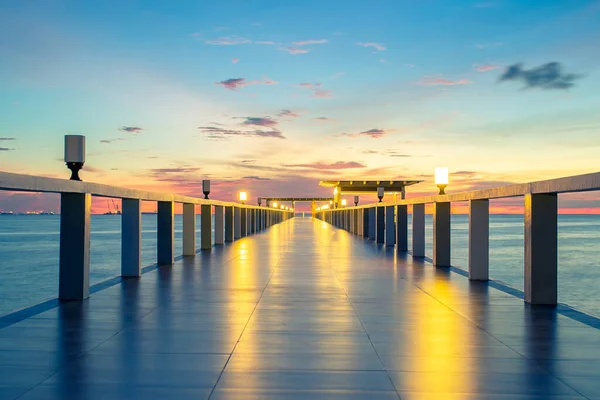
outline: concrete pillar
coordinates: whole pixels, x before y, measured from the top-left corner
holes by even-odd
[[[425,257],[425,204],[413,204],[412,221],[412,253],[414,257]]]
[[[396,243],[398,252],[404,252],[408,251],[408,224],[407,205],[395,205],[396,217]]]
[[[376,228],[377,224],[376,217],[376,207],[372,207],[368,209],[369,211],[369,239],[372,240],[376,240]]]
[[[61,193],[60,231],[59,264],[59,300],[80,300],[89,297],[90,240],[91,210],[91,194]]]
[[[214,216],[215,220],[215,231],[214,238],[215,244],[220,245],[224,244],[225,240],[224,235],[224,206],[215,205],[214,208],[215,212]]]
[[[238,239],[242,237],[241,228],[242,215],[241,211],[242,209],[238,207],[234,207],[234,239]]]
[[[526,194],[525,201],[524,219],[525,223],[524,246],[524,283],[525,301],[530,304],[543,305],[557,305],[557,274],[558,270],[557,255],[557,236],[558,232],[557,223],[558,198],[556,194]]]
[[[201,250],[210,250],[212,247],[212,205],[208,204],[201,204]]]
[[[122,204],[121,227],[122,231],[121,244],[121,276],[126,277],[137,277],[141,276],[141,232],[142,228],[141,219],[141,201],[137,199],[122,199]]]
[[[382,206],[375,207],[376,217],[376,242],[383,244],[385,241],[385,208],[386,207]]]
[[[433,265],[440,267],[447,267],[451,266],[451,229],[450,214],[451,203],[447,202],[435,202],[433,205]]]
[[[370,209],[366,209],[364,208],[362,209],[363,215],[363,224],[362,235],[365,239],[370,237],[370,222],[369,224]]]
[[[157,204],[157,261],[159,265],[172,265],[174,262],[174,202],[170,201],[159,201]]]
[[[385,242],[386,246],[391,247],[395,246],[396,233],[394,217],[394,206],[385,206]]]
[[[183,203],[183,256],[192,256],[196,254],[196,223],[195,204],[189,204]]]
[[[256,232],[256,209],[251,209],[250,212],[250,228],[251,234],[255,234]]]
[[[234,207],[232,206],[226,206],[225,209],[225,228],[224,226],[225,231],[224,238],[225,242],[233,242],[234,240]]]
[[[241,207],[241,237],[246,237],[248,234],[248,223],[247,208],[243,207],[242,209]]]
[[[468,251],[469,255],[468,266],[469,280],[476,280],[485,281],[489,280],[489,200],[485,199],[481,200],[469,200],[469,243]]]

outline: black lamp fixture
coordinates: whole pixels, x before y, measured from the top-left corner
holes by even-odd
[[[261,196],[260,198],[259,196],[257,199],[258,206],[261,206],[262,200]]]
[[[203,194],[205,195],[205,199],[209,199],[210,189],[210,180],[203,180],[202,183]]]
[[[384,187],[377,187],[377,196],[379,200],[381,203],[384,196]]]
[[[71,171],[71,175],[70,180],[80,181],[79,172],[82,169],[85,162],[85,136],[81,135],[65,135],[64,154],[64,160],[67,166]]]
[[[357,206],[359,202],[360,197],[357,195],[355,195],[354,198],[354,202],[355,206]]]

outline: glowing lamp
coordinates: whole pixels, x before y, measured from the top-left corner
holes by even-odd
[[[245,204],[245,202],[247,199],[247,193],[248,192],[243,191],[239,192],[239,200],[243,203],[241,204]]]
[[[210,189],[210,180],[203,180],[202,182],[202,186],[203,194],[205,195],[205,199],[209,199]]]
[[[379,200],[381,203],[384,196],[384,187],[377,187],[377,196]]]
[[[342,199],[341,202],[342,207],[345,207],[347,205],[347,201],[346,199]]]
[[[78,174],[85,162],[85,136],[81,135],[65,135],[64,152],[64,160],[67,166],[71,171],[71,175],[70,180],[82,181],[81,180]]]
[[[284,207],[283,204],[282,206],[281,204],[280,209],[282,209],[283,211]]]
[[[447,187],[448,183],[448,168],[446,167],[439,167],[435,168],[435,183],[439,189],[439,195],[444,195],[445,193],[444,189]]]
[[[273,202],[273,208],[277,208],[278,204],[277,202]]]

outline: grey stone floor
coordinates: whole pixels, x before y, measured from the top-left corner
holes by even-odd
[[[531,308],[517,298],[482,283],[472,283],[460,275],[376,245],[320,221],[297,218],[255,235],[144,274],[140,280],[129,280],[93,294],[88,301],[65,304],[0,330],[0,399],[12,399],[434,399],[600,399],[600,331],[557,313],[553,308]]]

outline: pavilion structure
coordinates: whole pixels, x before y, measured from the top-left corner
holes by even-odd
[[[382,187],[385,194],[392,194],[395,201],[397,199],[397,195],[400,194],[402,200],[405,198],[406,186],[414,185],[423,181],[421,180],[328,180],[326,181],[320,181],[319,185],[321,186],[334,188],[333,201],[333,207],[336,208],[340,207],[342,194],[353,194],[357,195],[364,194],[377,194],[378,188]]]
[[[284,202],[291,202],[292,206],[292,210],[295,210],[295,202],[310,202],[312,215],[314,216],[316,212],[316,202],[326,202],[332,205],[335,198],[329,197],[262,197],[261,200],[265,201],[268,207],[272,207],[275,203],[280,204]]]

